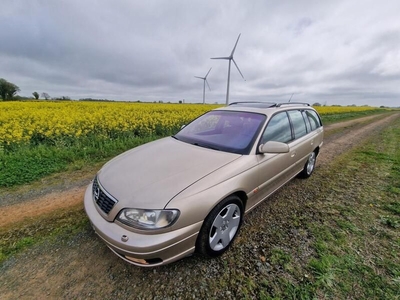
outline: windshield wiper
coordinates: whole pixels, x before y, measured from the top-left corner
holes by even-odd
[[[195,143],[192,144],[200,147],[211,149],[213,150],[222,151],[218,148],[207,145]]]

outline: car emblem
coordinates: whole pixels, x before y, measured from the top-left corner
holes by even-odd
[[[94,191],[94,197],[97,202],[99,199],[100,193],[100,189],[97,187]]]

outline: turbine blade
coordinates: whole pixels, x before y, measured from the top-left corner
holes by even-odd
[[[207,80],[205,79],[206,84],[207,82],[207,87],[208,85],[210,92],[211,90],[211,89]]]
[[[233,57],[233,55],[235,51],[237,45],[240,37],[241,36],[241,32],[238,37],[234,47],[231,53],[230,57]]]
[[[205,77],[206,79],[207,77],[210,72],[212,68],[211,67]]]
[[[232,59],[232,60],[234,63],[240,74],[245,81],[246,81],[238,66],[233,58]]]
[[[214,58],[210,58],[213,59],[225,59],[228,60],[232,58],[228,57],[216,57]]]
[[[193,76],[196,78],[203,79],[204,81],[204,78],[203,77]]]

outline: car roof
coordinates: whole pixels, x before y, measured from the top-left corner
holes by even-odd
[[[314,110],[308,103],[296,102],[277,103],[267,102],[235,102],[223,107],[219,108],[216,110],[238,111],[242,111],[250,112],[259,113],[267,115],[270,115],[278,111],[283,111],[291,109],[301,109],[308,108]]]

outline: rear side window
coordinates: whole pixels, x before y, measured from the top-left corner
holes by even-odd
[[[286,143],[292,139],[291,133],[291,129],[288,117],[286,112],[282,112],[273,116],[269,122],[263,134],[261,142],[263,144],[269,141],[274,141]]]
[[[295,137],[296,139],[301,137],[307,134],[307,131],[305,122],[301,112],[298,110],[290,110],[292,111],[288,111],[289,116],[293,126]]]
[[[311,132],[311,126],[309,120],[305,111],[301,111],[303,116],[303,118],[306,124],[307,130],[307,132]]]
[[[310,110],[306,110],[306,113],[309,120],[310,121],[312,130],[314,130],[320,127],[321,125],[320,120],[318,116],[315,111]]]

